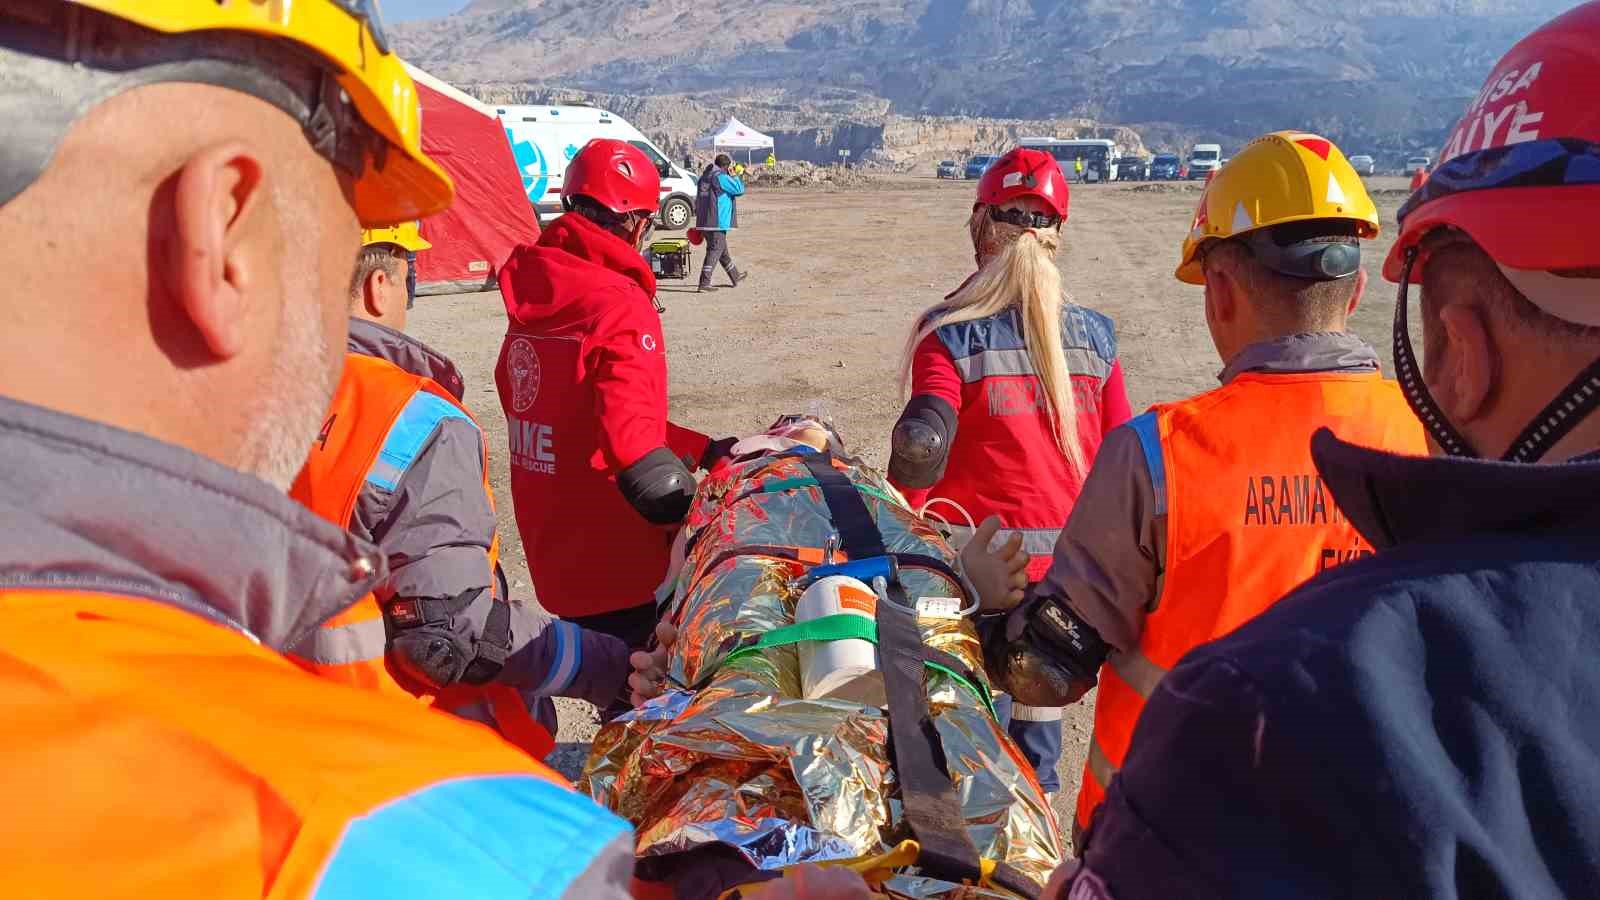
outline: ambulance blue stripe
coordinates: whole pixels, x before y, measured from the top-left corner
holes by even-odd
[[[1167,495],[1164,462],[1155,412],[1148,412],[1134,418],[1127,423],[1134,431],[1138,437],[1151,478],[1155,496],[1155,515],[1164,515],[1167,510]]]
[[[328,859],[312,896],[318,900],[472,897],[485,900],[562,897],[603,849],[629,831],[627,823],[575,792],[531,776],[483,776],[435,783],[384,805],[350,822]]]
[[[462,410],[443,398],[426,391],[419,391],[410,400],[390,428],[378,457],[366,476],[367,482],[380,488],[393,491],[426,442],[444,420],[452,418],[472,421]]]

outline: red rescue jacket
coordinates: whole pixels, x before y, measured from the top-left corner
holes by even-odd
[[[706,436],[667,421],[667,367],[660,319],[652,303],[656,282],[642,256],[627,243],[578,215],[566,214],[551,223],[534,246],[520,245],[501,268],[499,280],[509,322],[495,376],[509,431],[512,496],[517,522],[540,605],[554,614],[569,617],[603,613],[647,603],[667,570],[672,531],[651,525],[621,496],[616,475],[657,447],[667,446],[693,468],[708,444]]]
[[[905,491],[909,501],[918,507],[931,498],[944,498],[960,504],[977,523],[998,514],[1006,531],[1020,531],[1030,560],[1029,580],[1039,580],[1049,567],[1057,537],[1076,500],[1087,472],[1074,472],[1058,445],[1023,339],[1021,318],[1014,308],[991,317],[943,326],[923,340],[913,356],[912,394],[938,396],[958,412],[958,424],[943,478],[929,489]],[[1087,461],[1091,464],[1105,434],[1131,417],[1110,318],[1070,303],[1063,311],[1062,336],[1076,400],[1078,434]],[[931,510],[946,517],[964,531],[964,521],[951,509],[936,504]]]

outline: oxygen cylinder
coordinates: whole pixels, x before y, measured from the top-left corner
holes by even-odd
[[[803,694],[807,699],[830,698],[881,707],[886,701],[875,645],[861,638],[830,641],[807,641],[797,645]],[[795,616],[797,623],[838,614],[856,615],[875,622],[877,597],[869,586],[857,579],[838,574],[817,580],[803,592],[797,604]]]

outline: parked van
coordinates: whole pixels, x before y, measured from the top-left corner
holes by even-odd
[[[1188,163],[1188,178],[1193,179],[1204,179],[1210,173],[1215,171],[1221,167],[1221,148],[1219,144],[1197,144],[1192,148]]]
[[[666,230],[683,230],[692,224],[697,175],[673,163],[654,143],[620,116],[593,106],[499,106],[496,113],[507,132],[528,198],[545,220],[562,212],[560,195],[567,164],[587,142],[598,137],[624,140],[643,151],[657,166],[662,182],[658,222]]]

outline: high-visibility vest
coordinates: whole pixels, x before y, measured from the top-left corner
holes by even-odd
[[[452,417],[474,421],[469,413],[442,385],[381,359],[351,352],[322,428],[305,465],[291,488],[291,496],[330,522],[349,528],[363,484],[370,482],[391,490],[441,421]],[[291,658],[324,677],[361,687],[410,695],[391,675],[384,660],[387,640],[382,614],[375,597],[370,594],[326,623],[307,644],[297,648]],[[458,712],[470,706],[486,707],[505,738],[540,759],[554,747],[553,737],[533,716],[521,694],[507,685],[492,684],[483,686],[453,685],[433,700],[437,708]],[[498,534],[490,543],[487,579],[491,592],[500,589],[495,573],[499,547]],[[493,508],[485,444],[482,487]]]
[[[1325,426],[1346,441],[1398,453],[1426,455],[1424,433],[1396,383],[1373,373],[1312,372],[1292,374],[1244,373],[1220,388],[1187,400],[1158,405],[1129,422],[1139,439],[1155,490],[1156,514],[1167,519],[1167,565],[1161,592],[1147,615],[1137,648],[1112,655],[1101,668],[1092,741],[1077,804],[1076,824],[1086,830],[1111,778],[1124,761],[1140,712],[1162,676],[1192,648],[1232,632],[1318,572],[1374,551],[1336,507],[1311,458],[1311,436]]]
[[[0,591],[6,626],[0,630],[0,788],[8,814],[0,817],[0,870],[8,897],[304,897],[395,896],[422,888],[489,887],[477,896],[528,896],[528,884],[545,882],[556,896],[601,846],[627,833],[627,825],[574,792],[558,774],[480,729],[399,699],[314,678],[241,632],[161,602],[113,593],[23,589]],[[578,862],[571,867],[539,860],[554,843]]]

